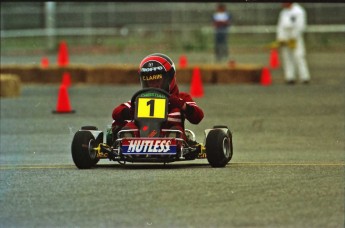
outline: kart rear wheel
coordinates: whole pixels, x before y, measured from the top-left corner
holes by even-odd
[[[81,130],[97,130],[99,129],[95,126],[83,126],[82,125]]]
[[[208,134],[206,140],[206,151],[207,159],[209,163],[212,167],[225,167],[228,163],[231,160],[233,151],[232,150],[232,139],[231,134],[227,133],[220,129],[212,129]]]
[[[75,164],[79,169],[89,169],[93,167],[99,160],[96,156],[96,152],[92,149],[97,146],[97,142],[94,137],[92,133],[88,131],[83,130],[75,133],[72,143],[71,151],[72,153],[72,157]]]

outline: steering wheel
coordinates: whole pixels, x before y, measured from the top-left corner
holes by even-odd
[[[162,89],[158,88],[146,88],[142,89],[138,91],[132,96],[131,101],[131,107],[133,110],[134,112],[135,103],[136,97],[141,94],[145,92],[151,91],[160,93],[161,94],[162,94],[168,98],[170,97],[170,94],[166,91]]]

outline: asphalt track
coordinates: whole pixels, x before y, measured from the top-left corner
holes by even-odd
[[[342,66],[334,63],[338,71],[325,75],[326,70],[317,71],[310,85],[287,86],[276,78],[271,86],[249,85],[204,85],[204,97],[196,100],[205,113],[205,119],[198,125],[187,124],[187,128],[196,132],[198,141],[203,141],[203,130],[217,124],[227,124],[233,132],[234,156],[230,164],[224,168],[211,168],[205,160],[166,164],[129,164],[125,166],[102,159],[96,168],[89,170],[78,170],[74,165],[69,150],[74,133],[83,125],[94,125],[104,130],[111,121],[111,109],[129,98],[140,86],[96,86],[72,85],[68,91],[74,114],[53,114],[57,101],[58,85],[24,85],[20,98],[1,98],[0,205],[0,227],[344,227],[344,191],[345,163],[344,150],[345,78]],[[188,85],[181,85],[181,91],[188,91]]]

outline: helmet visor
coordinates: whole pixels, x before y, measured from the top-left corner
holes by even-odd
[[[162,75],[164,74],[153,74],[155,75],[149,74],[151,75],[142,74],[140,78],[141,82],[142,88],[158,88],[163,89],[168,92],[169,92],[169,86],[170,82],[169,77],[165,76]]]
[[[140,78],[141,84],[143,88],[159,88],[169,92],[169,86],[172,79],[172,78],[169,74],[166,69],[159,61],[153,60],[152,61],[148,61],[140,67]]]

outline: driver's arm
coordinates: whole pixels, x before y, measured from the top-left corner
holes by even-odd
[[[182,109],[184,112],[186,118],[189,122],[193,124],[197,124],[203,119],[204,115],[203,111],[202,110],[196,103],[189,94],[181,92],[179,95],[179,99],[180,98],[185,102],[182,108]]]
[[[112,113],[112,117],[115,121],[120,122],[124,122],[126,120],[131,120],[133,119],[133,115],[131,113],[131,102],[129,101],[124,103],[123,103],[115,108]]]

